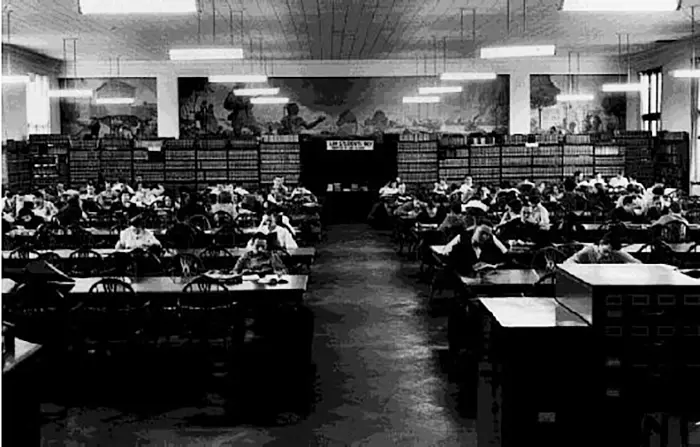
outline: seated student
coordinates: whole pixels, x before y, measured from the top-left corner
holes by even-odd
[[[681,206],[679,202],[673,202],[668,209],[666,214],[661,215],[658,219],[652,223],[652,227],[662,226],[674,221],[679,221],[684,222],[687,226],[688,222],[682,215],[682,210]]]
[[[537,224],[542,231],[547,231],[551,228],[551,224],[549,212],[543,205],[541,202],[541,196],[538,194],[534,194],[530,196],[529,201],[532,207],[532,217],[533,221]]]
[[[115,247],[116,250],[125,250],[142,249],[147,250],[152,248],[161,246],[160,242],[150,230],[143,228],[143,218],[139,215],[130,220],[131,226],[121,231],[119,239]]]
[[[241,274],[272,273],[282,275],[287,273],[286,267],[278,254],[268,248],[268,235],[261,233],[256,233],[252,238],[249,245],[251,249],[243,254],[236,263],[233,269],[233,274]]]
[[[263,221],[259,230],[260,233],[265,234],[272,234],[277,236],[277,242],[276,246],[284,250],[296,249],[298,246],[290,230],[284,225],[278,225],[278,220],[281,220],[280,215],[271,212]],[[250,240],[247,247],[249,249],[253,248],[254,241]]]
[[[449,186],[445,180],[444,179],[439,182],[435,182],[434,187],[432,191],[432,193],[442,195],[448,194],[447,193],[449,189]]]
[[[457,234],[466,229],[468,224],[465,216],[461,210],[461,205],[458,201],[451,205],[450,209],[445,218],[439,226],[437,230],[444,232],[450,240]]]
[[[621,264],[642,263],[626,252],[621,251],[621,243],[618,237],[612,233],[608,233],[596,244],[585,247],[565,261],[564,263],[569,264]]]
[[[514,199],[507,203],[506,207],[506,211],[503,215],[497,227],[502,226],[512,221],[519,220],[521,215],[523,204],[519,199]]]
[[[505,256],[509,251],[502,242],[493,234],[493,229],[488,225],[482,224],[477,226],[474,230],[466,230],[452,240],[446,247],[446,253],[448,253],[448,264],[459,274],[467,275],[479,270],[486,264],[494,265],[506,261]]]
[[[652,200],[647,209],[645,215],[648,220],[653,222],[657,220],[662,216],[667,214],[668,210],[667,204],[663,196],[655,196]]]
[[[634,222],[639,220],[639,218],[635,212],[635,197],[630,195],[623,197],[621,206],[616,207],[611,213],[610,218],[615,222],[629,223]]]
[[[412,218],[417,216],[421,209],[422,209],[423,203],[419,198],[415,197],[411,200],[401,205],[394,210],[394,215],[397,216]]]
[[[233,202],[233,198],[231,194],[227,191],[223,191],[217,196],[218,203],[213,204],[211,208],[211,213],[215,214],[220,211],[228,213],[233,219],[237,216],[237,212],[235,204]]]
[[[428,201],[422,208],[418,214],[416,218],[416,222],[423,224],[434,224],[438,225],[443,222],[446,215],[444,208],[440,207],[432,201]]]
[[[84,216],[84,214],[80,204],[79,196],[74,195],[69,198],[66,205],[57,213],[57,218],[61,225],[66,226],[79,223]]]
[[[498,235],[505,240],[518,240],[540,242],[543,236],[541,229],[539,224],[533,215],[533,211],[529,204],[521,205],[520,214],[518,217],[498,226]]]
[[[128,192],[123,192],[120,196],[120,201],[111,204],[110,210],[113,212],[119,212],[125,213],[130,220],[140,214],[142,210],[135,204],[131,200],[131,194]]]
[[[617,175],[609,180],[609,186],[612,188],[618,188],[623,189],[627,187],[629,183],[628,179],[624,176],[624,171],[620,171]]]
[[[33,210],[34,214],[41,218],[46,222],[51,221],[58,212],[57,208],[52,202],[45,200],[45,196],[42,192],[38,192],[34,194],[34,205]]]
[[[395,181],[390,181],[384,186],[379,190],[379,196],[382,197],[387,197],[394,196],[398,194],[398,183]]]
[[[398,185],[398,191],[396,197],[396,203],[400,205],[413,199],[411,195],[407,193],[406,184],[402,183]]]
[[[35,214],[32,209],[34,205],[33,202],[25,201],[22,207],[19,211],[17,217],[15,220],[15,225],[23,227],[26,229],[37,229],[41,224],[45,223],[44,219]]]

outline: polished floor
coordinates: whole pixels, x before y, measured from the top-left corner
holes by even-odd
[[[97,376],[84,370],[74,371],[64,364],[65,374],[56,374],[64,383],[46,384],[54,389],[61,388],[42,409],[45,422],[42,431],[44,445],[79,446],[268,446],[272,447],[355,446],[377,447],[394,446],[476,446],[473,417],[457,409],[469,407],[447,375],[446,311],[427,307],[427,287],[417,281],[418,265],[399,258],[387,236],[362,225],[331,226],[327,241],[319,246],[319,259],[314,267],[308,301],[315,315],[314,368],[307,381],[299,378],[288,382],[288,364],[276,358],[261,358],[265,372],[250,380],[246,387],[253,395],[243,420],[233,422],[222,407],[223,398],[194,378],[166,380],[175,377],[175,364],[154,371],[148,362],[131,361],[111,368],[109,374]],[[115,391],[109,396],[100,397],[105,388]]]

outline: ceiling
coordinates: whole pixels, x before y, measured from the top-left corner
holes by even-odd
[[[558,11],[560,0],[202,0],[202,14],[181,16],[82,16],[77,13],[77,0],[3,0],[3,42],[7,42],[7,10],[11,10],[10,17],[11,43],[60,59],[64,59],[64,38],[76,38],[77,60],[105,60],[117,57],[134,60],[166,60],[169,47],[234,43],[255,58],[262,54],[269,59],[396,59],[472,57],[479,46],[507,43],[556,43],[560,55],[571,51],[586,55],[618,52],[618,33],[629,33],[632,52],[652,48],[657,40],[673,40],[688,36],[691,28],[689,1],[700,4],[700,0],[684,0],[684,7],[677,12],[624,14],[566,13]],[[66,60],[73,60],[73,43],[69,41]]]

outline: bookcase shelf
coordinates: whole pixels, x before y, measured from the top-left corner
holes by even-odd
[[[397,143],[397,175],[407,184],[417,186],[422,185],[427,186],[432,184],[438,180],[438,142],[434,135],[402,135]]]

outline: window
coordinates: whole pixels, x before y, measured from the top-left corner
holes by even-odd
[[[31,77],[31,81],[27,86],[27,122],[29,134],[51,134],[50,104],[49,93],[49,78],[46,76],[35,75]]]
[[[650,131],[655,137],[661,129],[661,108],[662,86],[662,68],[655,69],[639,73],[641,83],[643,87],[640,96],[642,126],[642,130]]]

